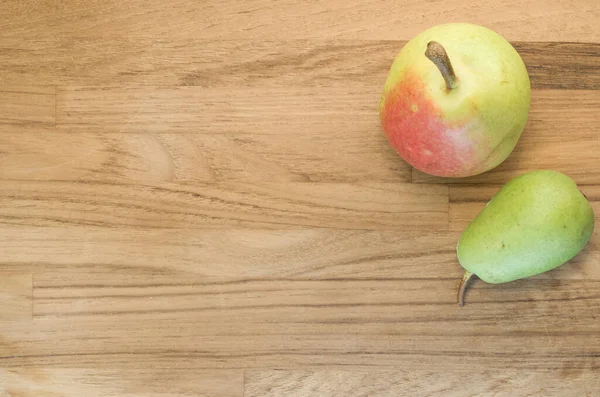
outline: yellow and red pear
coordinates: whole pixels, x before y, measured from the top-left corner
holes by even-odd
[[[498,166],[510,155],[517,143],[526,125],[529,112],[531,91],[529,77],[524,63],[515,48],[504,38],[490,29],[477,25],[465,23],[449,23],[427,29],[408,42],[397,55],[390,69],[380,103],[380,118],[383,129],[391,145],[404,160],[417,169],[431,175],[447,177],[465,177],[483,173]]]

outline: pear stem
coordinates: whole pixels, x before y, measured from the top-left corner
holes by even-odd
[[[442,45],[434,40],[428,43],[425,55],[428,59],[436,65],[443,77],[448,91],[457,88],[457,78],[447,53]]]
[[[465,271],[463,275],[462,279],[459,285],[458,294],[457,301],[458,299],[458,305],[462,307],[463,305],[464,307],[464,297],[467,286],[469,281],[474,274],[470,272],[466,271]]]

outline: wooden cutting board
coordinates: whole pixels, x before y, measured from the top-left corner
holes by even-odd
[[[472,284],[465,308],[455,305],[455,292],[462,272],[454,254],[458,234],[505,181],[530,169],[551,168],[572,175],[600,214],[600,4],[596,0],[358,1],[181,0],[177,1],[7,1],[0,18],[0,396],[259,397],[342,396],[600,396],[600,238],[597,231],[586,249],[569,264],[540,276],[503,285]],[[456,20],[478,23],[494,29],[512,42],[528,66],[533,89],[530,120],[521,140],[508,161],[487,174],[457,181],[432,178],[413,170],[390,149],[379,127],[377,106],[388,68],[405,41],[429,26]]]

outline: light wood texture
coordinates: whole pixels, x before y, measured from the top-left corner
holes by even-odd
[[[68,368],[52,369],[40,367],[26,367],[17,369],[0,369],[0,397],[27,396],[54,397],[78,397],[84,395],[102,397],[128,397],[141,395],[147,397],[176,397],[183,396],[206,397],[243,397],[243,371],[217,370],[200,371],[183,368],[163,369],[141,368],[110,370]]]
[[[354,125],[345,129],[321,135],[306,130],[305,126],[276,131],[270,122],[260,123],[260,130],[273,133],[265,135],[240,132],[222,133],[210,133],[217,125],[202,125],[209,133],[167,133],[79,132],[38,129],[34,133],[24,135],[21,127],[13,127],[0,136],[0,144],[5,149],[0,154],[0,175],[8,179],[31,180],[56,180],[112,182],[140,181],[149,183],[162,181],[167,182],[265,181],[290,182],[358,182],[365,181],[396,182],[410,182],[411,168],[405,163],[400,161],[378,129]],[[94,131],[96,127],[90,127],[88,131]]]
[[[103,179],[130,176],[153,180],[214,180],[349,181],[372,180],[410,182],[410,169],[405,162],[399,162],[380,131],[376,109],[379,92],[337,84],[333,87],[297,88],[244,88],[227,90],[196,87],[124,89],[75,88],[58,90],[57,130],[61,132],[51,138],[32,138],[73,142],[72,156],[75,160],[80,153],[93,155],[98,161],[92,169],[83,169],[79,161],[46,158],[43,167],[59,164],[59,174]],[[144,154],[150,149],[156,153],[151,158]],[[104,167],[106,161],[111,161],[110,167]],[[31,146],[40,146],[34,141]]]
[[[148,185],[84,182],[38,181],[0,181],[0,198],[6,207],[0,209],[0,225],[31,225],[40,226],[85,225],[90,227],[155,228],[230,228],[234,227],[284,229],[288,228],[321,227],[344,229],[387,229],[406,228],[415,230],[426,228],[448,229],[448,190],[447,186],[385,183],[344,184],[340,183],[288,183],[266,182],[260,184],[239,182],[218,184],[200,183],[190,185],[165,183]]]
[[[0,88],[0,97],[3,99],[0,102],[0,125],[10,131],[15,129],[20,132],[24,132],[28,130],[39,131],[40,128],[50,128],[55,126],[56,102],[56,88],[53,86],[33,86],[21,85],[17,86],[3,85]]]
[[[380,129],[375,102],[378,92],[368,85],[365,89],[355,88],[350,95],[348,87],[340,86],[290,90],[252,88],[222,91],[197,87],[170,88],[100,89],[89,88],[58,90],[56,131],[41,127],[24,136],[22,123],[14,120],[0,141],[7,150],[0,154],[3,176],[10,179],[53,179],[111,181],[217,181],[221,180],[358,182],[362,181],[409,182],[412,170],[390,148]],[[600,90],[555,90],[534,90],[528,125],[512,155],[496,169],[476,177],[448,180],[412,171],[412,181],[419,183],[503,183],[515,176],[532,169],[551,168],[567,173],[579,183],[587,184],[600,183],[600,142],[595,129],[600,124]],[[35,101],[38,94],[19,93],[27,96],[27,103]],[[332,123],[332,114],[338,114],[342,121]],[[46,108],[54,105],[48,100]],[[25,125],[35,124],[35,119]]]
[[[354,134],[371,129],[378,123],[377,113],[373,111],[373,106],[377,108],[379,89],[358,87],[353,89],[351,85],[337,84],[333,87],[303,88],[290,87],[272,88],[209,89],[198,87],[163,88],[159,87],[122,89],[75,87],[59,89],[57,95],[57,119],[58,129],[73,132],[89,131],[150,133],[171,132],[186,134],[209,134],[250,133],[254,135],[278,135],[302,133],[311,136],[331,136],[332,132]]]
[[[419,2],[378,1],[338,0],[298,2],[287,0],[274,3],[267,0],[231,1],[208,0],[201,2],[190,0],[180,0],[174,3],[166,3],[158,0],[146,1],[142,0],[114,1],[76,0],[65,3],[44,0],[33,3],[9,0],[4,15],[4,33],[8,38],[25,36],[37,38],[52,37],[62,38],[95,37],[100,32],[109,37],[159,37],[168,38],[189,37],[216,40],[230,40],[250,37],[254,39],[335,37],[353,40],[358,39],[388,40],[407,39],[429,26],[459,19],[483,24],[501,32],[511,40],[599,42],[600,34],[597,22],[600,7],[595,0],[546,1],[542,0],[511,0],[507,3],[490,0],[483,0],[476,3],[453,0],[446,0],[431,4]]]
[[[469,291],[469,304],[461,309],[454,301],[459,272],[453,267],[452,278],[410,279],[336,279],[298,280],[276,279],[223,282],[205,282],[195,276],[152,275],[134,285],[119,286],[123,275],[106,276],[98,285],[86,274],[72,274],[61,282],[53,279],[52,271],[41,273],[35,279],[34,322],[14,322],[3,325],[4,333],[9,336],[4,348],[3,367],[14,368],[37,365],[47,368],[128,368],[134,363],[139,367],[172,368],[182,364],[187,368],[271,369],[282,368],[290,370],[329,366],[333,368],[387,367],[400,370],[421,369],[444,372],[459,369],[487,368],[501,374],[508,370],[555,369],[598,370],[598,347],[588,335],[596,335],[598,319],[598,280],[528,280],[501,287],[477,284]]]
[[[178,276],[193,276],[206,282],[220,282],[269,279],[337,279],[436,278],[446,272],[450,278],[459,275],[454,252],[455,235],[445,232],[422,232],[390,230],[345,230],[308,228],[299,230],[235,229],[194,230],[176,229],[89,228],[84,226],[55,228],[6,226],[0,229],[0,249],[3,253],[5,269],[15,271],[31,264],[39,282],[39,273],[43,271],[46,286],[60,286],[70,279],[70,286],[81,286],[77,283],[102,285],[105,278],[122,286],[135,285],[155,275],[171,275],[180,281]]]
[[[321,87],[335,83],[343,85],[355,84],[359,87],[380,91],[393,58],[407,41],[395,38],[391,40],[305,39],[286,39],[282,37],[266,40],[259,40],[246,37],[234,40],[207,40],[196,37],[186,38],[168,38],[145,35],[141,37],[78,37],[58,46],[54,38],[38,38],[26,41],[5,38],[7,56],[0,56],[0,66],[4,70],[0,77],[0,83],[20,85],[24,80],[62,86],[106,86],[111,87],[130,86],[194,86],[210,88],[270,87],[274,88]],[[597,70],[600,59],[599,44],[594,42],[541,42],[513,41],[514,45],[526,64],[534,89],[600,89],[600,80]]]
[[[7,1],[0,16],[0,319],[0,397],[76,396],[105,397],[452,396],[596,396],[600,387],[600,242],[597,231],[584,251],[566,265],[542,275],[498,286],[475,281],[467,293],[467,306],[458,308],[455,295],[462,272],[455,252],[458,235],[506,180],[530,169],[551,168],[566,172],[580,184],[600,218],[600,68],[600,4],[595,0],[426,1],[174,1]],[[533,98],[529,124],[512,156],[493,172],[462,180],[434,179],[412,170],[388,145],[379,125],[377,104],[391,62],[406,40],[428,26],[457,19],[488,25],[512,41],[524,59],[531,77]]]
[[[2,323],[7,321],[32,320],[33,311],[33,277],[31,272],[26,272],[28,266],[10,267],[0,266],[0,328]]]
[[[600,389],[600,380],[589,373],[565,370],[561,371],[538,371],[525,373],[518,371],[505,373],[500,376],[492,372],[483,370],[466,372],[458,371],[441,375],[433,372],[412,370],[392,372],[376,371],[340,371],[252,371],[247,374],[246,397],[297,397],[310,396],[337,397],[365,397],[369,396],[390,397],[404,396],[427,397],[439,396],[460,397],[467,395],[483,395],[493,397],[512,397],[518,389],[518,396],[529,397],[545,395],[560,396],[564,395],[593,396],[593,391]]]

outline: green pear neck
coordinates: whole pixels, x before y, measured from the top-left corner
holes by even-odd
[[[444,47],[439,43],[435,41],[430,41],[427,46],[425,56],[436,65],[443,77],[446,84],[447,91],[449,91],[457,88],[457,79],[452,64]]]

